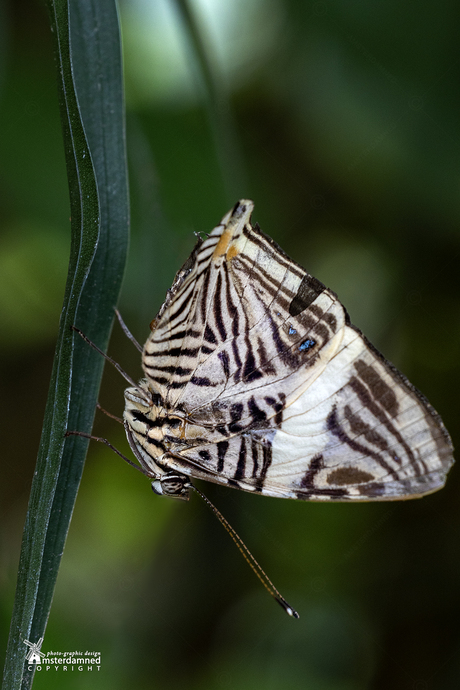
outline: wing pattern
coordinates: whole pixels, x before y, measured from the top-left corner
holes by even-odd
[[[312,500],[382,500],[418,496],[441,488],[452,461],[452,443],[438,415],[418,391],[353,327],[336,295],[292,260],[273,241],[250,223],[253,202],[241,200],[204,241],[200,241],[178,274],[155,321],[144,348],[143,365],[146,377],[137,393],[128,395],[125,416],[135,442],[156,472],[171,471],[273,496]],[[146,406],[131,402],[138,395],[153,401]]]

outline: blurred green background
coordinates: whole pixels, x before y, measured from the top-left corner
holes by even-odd
[[[255,199],[254,218],[291,256],[340,295],[356,325],[423,391],[441,415],[458,445],[460,373],[460,94],[459,7],[453,3],[272,0],[194,0],[190,5],[200,25],[219,92],[218,127],[211,126],[205,88],[174,0],[127,0],[120,4],[124,44],[132,218],[131,252],[120,307],[127,323],[142,343],[174,275],[194,245],[193,231],[209,231],[240,196]],[[290,620],[265,593],[217,521],[196,497],[184,505],[154,496],[146,479],[95,443],[90,450],[61,568],[43,650],[99,650],[103,659],[100,672],[36,672],[35,688],[244,688],[333,690],[392,689],[436,690],[460,687],[460,521],[458,471],[454,468],[443,491],[419,501],[386,504],[336,505],[304,504],[254,496],[209,485],[200,485],[248,544],[279,589],[302,616]],[[2,650],[6,645],[23,524],[35,462],[64,289],[69,249],[69,207],[50,32],[45,8],[36,0],[11,1],[0,4],[0,392],[2,436],[1,530]],[[115,326],[109,353],[135,378],[141,375],[139,354]],[[106,366],[100,403],[114,414],[122,414],[124,380]],[[99,414],[94,431],[129,453],[120,427]]]

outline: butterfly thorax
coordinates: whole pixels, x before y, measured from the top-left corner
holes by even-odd
[[[124,423],[128,441],[135,456],[138,460],[144,474],[153,479],[152,488],[156,494],[188,500],[189,496],[190,481],[187,476],[172,469],[168,460],[171,454],[183,440],[185,424],[185,419],[179,414],[168,414],[159,396],[154,394],[149,387],[147,382],[141,381],[138,387],[125,389],[125,400]]]
[[[148,471],[151,476],[160,476],[171,470],[171,455],[178,455],[183,451],[202,442],[204,434],[209,435],[221,437],[218,432],[205,429],[202,424],[195,424],[186,413],[179,410],[168,410],[160,395],[153,392],[147,381],[142,380],[137,388],[129,388],[125,390],[125,402],[124,421],[130,443],[143,469]]]
[[[124,419],[132,434],[135,443],[147,453],[149,461],[156,465],[156,461],[160,462],[163,455],[171,450],[171,446],[183,436],[184,419],[177,413],[172,415],[167,411],[158,396],[154,395],[146,384],[142,381],[137,388],[129,388],[125,390],[125,404]],[[157,473],[159,468],[156,466],[151,468]]]

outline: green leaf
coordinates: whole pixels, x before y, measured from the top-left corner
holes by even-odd
[[[104,360],[70,329],[75,324],[102,349],[106,350],[121,284],[127,251],[129,214],[128,204],[121,52],[117,11],[114,0],[101,0],[97,3],[88,3],[83,0],[48,0],[58,69],[61,112],[71,205],[71,249],[69,269],[58,339],[40,446],[23,537],[16,594],[4,673],[4,689],[30,688],[33,680],[33,671],[27,671],[25,639],[35,643],[44,635],[61,558],[82,473],[88,442],[79,436],[65,437],[66,429],[91,432]]]

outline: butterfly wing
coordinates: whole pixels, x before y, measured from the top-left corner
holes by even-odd
[[[158,392],[167,410],[181,412],[188,421],[190,443],[180,444],[171,452],[171,468],[194,476],[276,496],[319,500],[386,499],[419,495],[441,488],[452,461],[452,444],[440,419],[424,398],[350,324],[346,311],[333,293],[283,253],[275,243],[250,224],[253,202],[240,201],[203,243],[199,242],[187,263],[181,269],[155,322],[144,350],[143,364],[151,389]]]
[[[158,391],[167,409],[182,409],[195,422],[211,425],[238,422],[241,428],[253,426],[253,419],[244,403],[253,397],[264,409],[268,418],[275,416],[282,406],[288,405],[305,390],[320,373],[341,342],[346,315],[336,296],[284,255],[276,245],[248,224],[253,202],[238,205],[231,215],[227,215],[206,241],[196,247],[188,263],[181,269],[153,326],[144,350],[143,367],[153,388]],[[245,408],[242,418],[236,411],[242,403]]]

